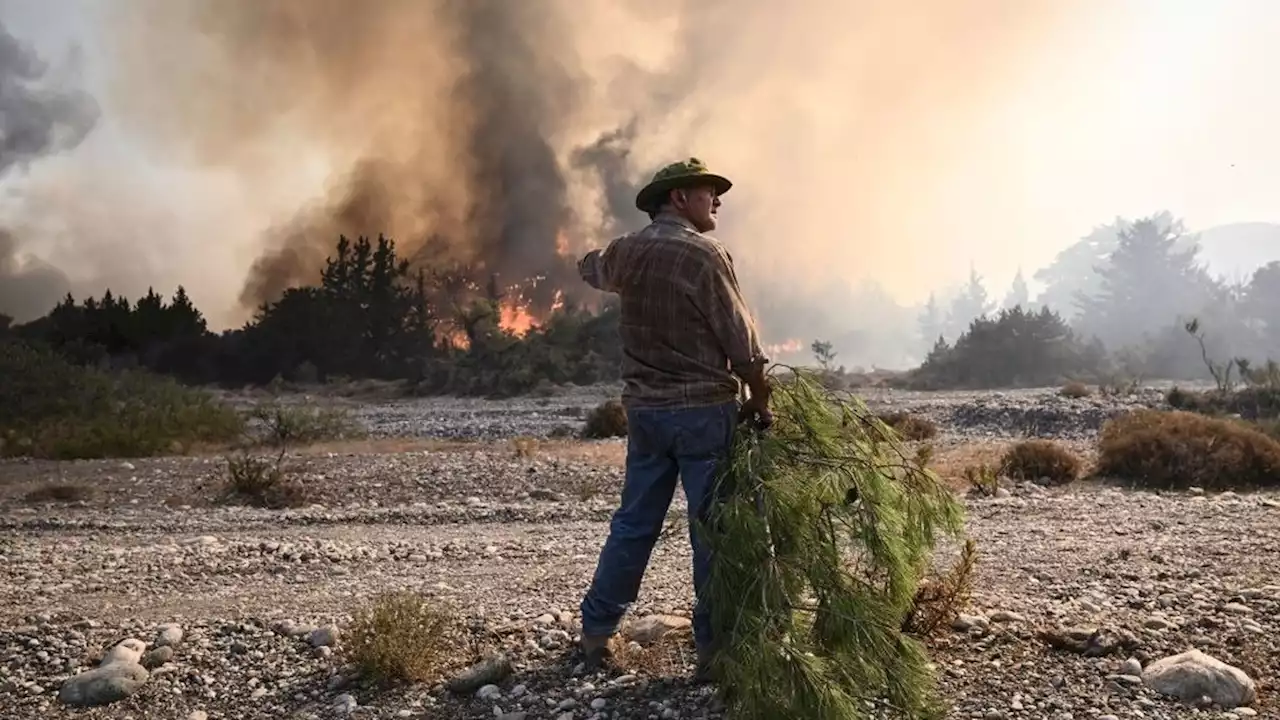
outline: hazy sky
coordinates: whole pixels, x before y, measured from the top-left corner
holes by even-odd
[[[960,280],[973,263],[999,297],[1019,265],[1029,274],[1095,225],[1169,209],[1194,229],[1232,222],[1280,220],[1280,86],[1268,71],[1280,65],[1280,1],[1250,0],[975,0],[968,16],[930,1],[794,1],[783,14],[778,3],[744,2],[742,17],[707,23],[704,41],[727,54],[697,93],[701,121],[688,120],[679,142],[652,142],[637,151],[639,163],[696,153],[734,177],[720,233],[752,275],[786,273],[788,277],[855,282],[873,274],[902,302],[919,302],[933,288]],[[332,156],[314,143],[274,147],[282,159],[261,172],[202,167],[115,118],[126,99],[117,91],[122,71],[95,10],[110,5],[89,0],[0,0],[0,16],[13,34],[34,44],[55,67],[67,64],[74,45],[85,84],[104,105],[103,119],[85,144],[66,156],[48,160],[9,184],[38,190],[18,194],[26,221],[50,224],[31,232],[24,249],[50,260],[76,278],[122,278],[125,285],[185,286],[216,323],[231,321],[246,270],[258,254],[262,229],[317,197],[329,181]],[[186,102],[199,88],[174,89],[173,103]],[[640,52],[617,42],[595,54]]]

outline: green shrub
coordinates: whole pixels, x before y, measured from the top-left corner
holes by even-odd
[[[916,389],[1028,387],[1056,384],[1066,377],[1092,377],[1100,371],[1105,353],[1102,347],[1095,343],[1086,344],[1076,337],[1065,320],[1045,306],[1038,313],[1016,308],[1002,310],[994,317],[980,317],[972,321],[968,329],[951,346],[940,338],[922,365],[893,384]]]
[[[1184,390],[1175,386],[1166,395],[1166,402],[1174,409],[1210,415],[1239,415],[1244,418],[1254,420],[1280,419],[1280,388],[1265,386],[1251,386],[1229,391],[1214,390],[1198,392]]]
[[[1143,409],[1113,418],[1105,424],[1100,438],[1097,474],[1117,479],[1138,487],[1173,489],[1195,486],[1211,490],[1243,489],[1280,486],[1280,442],[1245,422],[1208,416],[1184,411],[1160,411]]]
[[[268,402],[256,406],[248,411],[248,416],[262,434],[261,442],[278,446],[288,445],[292,446],[363,437],[367,432],[342,408],[305,405],[288,405],[277,402]]]
[[[184,451],[196,444],[219,444],[236,439],[245,427],[241,416],[205,392],[183,387],[172,380],[138,371],[115,373],[74,365],[52,352],[13,340],[0,342],[0,449],[0,453],[57,459],[140,457]]]
[[[1050,440],[1036,439],[1017,443],[1006,452],[1001,459],[1000,473],[1013,479],[1030,481],[1051,485],[1064,485],[1073,482],[1079,475],[1081,468],[1080,460],[1072,453]]]

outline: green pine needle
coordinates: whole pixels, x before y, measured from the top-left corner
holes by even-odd
[[[933,473],[905,453],[897,435],[855,398],[840,399],[798,370],[791,377],[775,383],[772,401],[775,423],[766,433],[738,432],[728,465],[717,486],[722,499],[708,524],[715,555],[709,588],[720,647],[713,665],[735,720],[774,720],[781,717],[827,720],[866,718],[887,708],[909,717],[936,717],[941,711],[924,646],[901,631],[940,535],[959,536],[963,529],[963,509]]]

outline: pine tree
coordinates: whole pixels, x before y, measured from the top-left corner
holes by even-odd
[[[1180,315],[1198,313],[1210,302],[1214,290],[1213,283],[1196,259],[1200,247],[1193,240],[1188,243],[1181,222],[1163,223],[1157,218],[1146,218],[1135,222],[1120,235],[1118,245],[1105,264],[1096,268],[1100,278],[1099,291],[1092,297],[1082,299],[1079,323],[1086,333],[1096,335],[1108,346],[1119,347],[1132,343],[1134,339],[1177,323]]]
[[[947,335],[951,337],[957,337],[962,334],[973,320],[985,317],[994,310],[994,304],[989,299],[981,277],[977,273],[975,269],[971,268],[968,282],[964,290],[953,300],[947,323]]]
[[[1029,310],[1029,303],[1030,299],[1028,286],[1023,276],[1021,267],[1019,267],[1012,283],[1010,290],[1005,299],[1003,305],[1004,309],[1011,309],[1019,306],[1025,310]]]
[[[922,343],[926,348],[945,333],[945,320],[937,304],[935,293],[930,293],[928,300],[921,312],[917,321]]]

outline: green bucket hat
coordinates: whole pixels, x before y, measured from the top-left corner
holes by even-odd
[[[727,193],[732,186],[731,181],[724,177],[710,172],[704,162],[694,156],[686,160],[669,164],[657,171],[650,182],[638,192],[636,199],[636,207],[647,214],[655,211],[670,190],[704,184],[713,184],[719,196]]]

